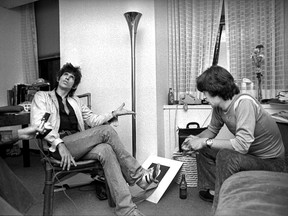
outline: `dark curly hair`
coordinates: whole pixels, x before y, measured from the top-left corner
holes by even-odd
[[[80,67],[79,66],[75,67],[70,63],[67,63],[62,66],[62,67],[58,72],[57,76],[57,80],[59,80],[62,75],[66,72],[68,72],[74,75],[75,79],[75,80],[74,84],[72,88],[68,94],[69,96],[73,96],[75,92],[76,91],[78,86],[81,81],[82,76]],[[58,82],[56,87],[57,88],[58,86]]]
[[[232,97],[240,92],[240,91],[237,85],[235,84],[233,76],[225,69],[219,66],[211,66],[211,67],[204,71],[197,79],[197,89],[201,92],[207,91],[212,97],[218,96],[225,100],[225,101],[234,98]]]

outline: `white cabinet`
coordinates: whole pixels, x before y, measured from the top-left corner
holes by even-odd
[[[164,127],[165,149],[165,158],[172,158],[173,152],[178,150],[178,133],[177,129],[186,127],[187,123],[191,122],[195,122],[199,123],[200,127],[207,127],[210,122],[211,118],[211,114],[212,109],[210,105],[189,105],[187,111],[183,110],[183,105],[164,105],[163,109],[164,113]],[[287,110],[287,105],[278,104],[272,105],[264,104],[263,107],[271,114],[283,110]],[[227,139],[234,137],[227,128],[228,127],[224,126],[219,133],[216,138],[220,138]]]

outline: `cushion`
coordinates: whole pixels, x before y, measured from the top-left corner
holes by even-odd
[[[268,171],[243,171],[233,175],[224,181],[219,194],[219,200],[215,215],[220,216],[229,215],[238,216],[242,215],[265,216],[280,216],[287,215],[288,209],[288,173],[284,173]]]
[[[20,112],[24,110],[24,107],[22,106],[4,106],[0,107],[0,113],[13,113],[17,112],[16,113]]]

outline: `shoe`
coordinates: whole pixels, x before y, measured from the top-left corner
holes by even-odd
[[[205,190],[207,191],[200,191],[199,193],[199,197],[203,200],[209,202],[213,202],[214,196],[209,193],[209,190]]]
[[[160,164],[157,164],[156,167],[148,168],[150,169],[146,170],[142,177],[136,182],[137,185],[144,190],[146,190],[152,182],[156,183],[160,182],[156,179],[160,174],[161,172],[160,168]]]
[[[107,200],[108,199],[106,191],[105,183],[100,182],[96,182],[95,180],[96,186],[95,184],[96,190],[96,194],[97,198],[101,201],[103,200]]]

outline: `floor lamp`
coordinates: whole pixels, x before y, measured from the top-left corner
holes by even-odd
[[[126,12],[124,15],[128,24],[130,34],[131,46],[131,76],[132,96],[132,111],[136,112],[135,103],[136,105],[135,86],[135,45],[137,29],[139,21],[142,15],[141,13],[137,12]],[[136,159],[136,120],[135,116],[132,115],[132,154]]]

